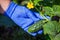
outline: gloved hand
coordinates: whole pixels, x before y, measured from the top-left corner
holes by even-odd
[[[23,29],[25,29],[23,30],[29,33],[29,34],[35,36],[37,34],[42,34],[43,30],[41,30],[35,33],[30,33],[28,32],[28,28],[29,26],[34,24],[36,22],[42,19],[44,19],[42,16],[35,12],[30,11],[30,10],[25,7],[21,6],[19,6],[13,2],[11,2],[7,10],[5,11],[4,15],[8,16],[19,26]]]

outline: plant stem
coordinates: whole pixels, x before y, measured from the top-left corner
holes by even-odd
[[[31,0],[30,1],[31,3]]]
[[[41,13],[40,12],[36,6],[35,9],[39,12],[41,16],[44,16],[42,17],[48,21],[50,20],[47,18]],[[29,1],[32,2],[32,0]]]
[[[41,13],[40,12],[36,6],[35,9],[39,12],[41,16],[44,16],[42,17],[48,21],[50,20],[47,18]]]

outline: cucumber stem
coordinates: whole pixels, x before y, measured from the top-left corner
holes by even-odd
[[[50,20],[47,18],[41,13],[40,12],[36,6],[35,9],[39,12],[41,16],[44,16],[42,17],[48,21]]]
[[[37,7],[34,8],[39,12],[41,16],[43,16],[43,18],[47,20],[48,22],[49,20],[49,19],[45,17],[42,13],[40,13],[40,9],[39,11]],[[32,2],[32,0],[29,1]]]

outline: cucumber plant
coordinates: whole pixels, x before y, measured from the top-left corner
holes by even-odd
[[[36,11],[38,11],[40,15],[40,16],[43,16],[44,20],[39,20],[38,22],[36,22],[28,28],[28,32],[37,32],[39,30],[43,28],[43,33],[44,33],[44,35],[48,34],[51,39],[51,40],[60,40],[60,5],[56,5],[54,4],[56,0],[54,1],[54,0],[29,0],[29,1],[27,1],[26,4],[27,2],[30,2],[34,4],[33,6],[34,6],[34,9],[36,9]],[[50,17],[50,19],[46,18],[46,16],[49,16]],[[37,7],[37,6],[39,6]],[[40,7],[38,8],[38,7]],[[59,3],[60,4],[60,3]],[[33,10],[33,9],[32,9]]]
[[[40,14],[42,17],[43,15],[44,20],[41,20],[35,23],[28,28],[28,32],[35,32],[41,29],[42,28],[43,28],[44,34],[44,35],[48,34],[51,39],[52,40],[58,40],[59,39],[60,40],[60,38],[56,36],[60,33],[60,5],[45,6],[43,4],[42,6],[44,6],[40,8],[42,9],[40,12],[39,8],[36,7],[36,5],[37,7],[40,1],[37,0],[37,3],[36,1],[32,1],[33,3],[36,2],[36,4],[34,4],[35,8]],[[50,19],[46,18],[47,15],[48,17],[49,15]],[[46,21],[44,24],[43,21]],[[41,7],[41,3],[40,5]],[[31,1],[32,0],[30,0],[30,1]],[[58,20],[58,21],[57,22],[57,20]],[[56,37],[57,37],[57,38],[56,39]]]

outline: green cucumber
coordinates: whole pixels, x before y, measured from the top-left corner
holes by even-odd
[[[28,32],[36,32],[41,29],[44,23],[48,21],[45,20],[41,20],[37,22],[32,25],[28,28]]]

